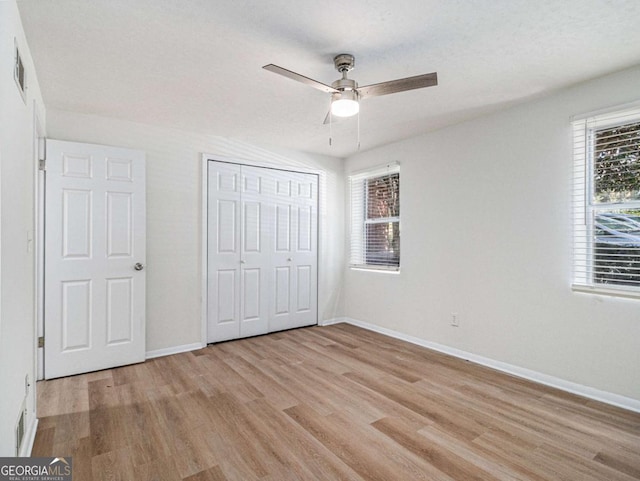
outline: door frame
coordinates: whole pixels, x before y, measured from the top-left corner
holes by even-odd
[[[35,374],[38,381],[44,379],[44,348],[39,347],[38,339],[44,336],[44,247],[45,170],[40,168],[40,161],[46,161],[46,132],[38,111],[37,105],[34,99],[33,106],[33,154],[34,176],[34,216],[33,239],[34,265],[34,312],[35,324],[34,328],[35,336]]]
[[[217,161],[227,163],[280,170],[285,171],[318,175],[317,224],[316,242],[317,248],[316,295],[317,299],[316,306],[317,325],[321,325],[320,316],[320,305],[319,292],[321,273],[321,238],[321,219],[323,214],[322,203],[322,192],[326,181],[324,172],[320,169],[310,168],[303,165],[288,164],[264,160],[260,161],[203,153],[201,159],[201,204],[202,208],[201,225],[201,347],[206,347],[208,343],[208,163]]]

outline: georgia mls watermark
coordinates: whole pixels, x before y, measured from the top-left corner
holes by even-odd
[[[64,458],[60,457],[36,458],[0,458],[0,481],[72,481],[72,458],[68,457]]]

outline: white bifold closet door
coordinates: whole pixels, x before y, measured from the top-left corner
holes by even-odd
[[[208,342],[216,342],[262,334],[297,327],[317,324],[317,215],[318,175],[216,161],[208,161]]]

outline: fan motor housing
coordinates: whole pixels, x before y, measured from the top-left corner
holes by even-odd
[[[349,54],[340,54],[334,57],[334,63],[335,67],[338,72],[346,72],[350,71],[354,68],[355,64],[355,59],[353,55]]]

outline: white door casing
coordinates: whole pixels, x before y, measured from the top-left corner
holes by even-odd
[[[113,147],[52,140],[47,140],[45,236],[45,378],[52,378],[145,361],[145,271],[134,268],[138,262],[143,268],[146,262],[145,217],[145,157],[143,152]]]
[[[207,255],[208,283],[207,296],[208,342],[215,342],[261,334],[317,323],[317,175],[216,161],[208,161],[208,248]]]

